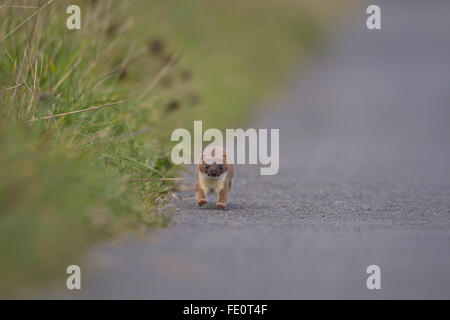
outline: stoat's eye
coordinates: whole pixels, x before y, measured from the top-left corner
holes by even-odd
[[[208,169],[209,167],[209,165],[205,165],[205,169]]]
[[[223,165],[219,165],[219,169],[223,170]]]

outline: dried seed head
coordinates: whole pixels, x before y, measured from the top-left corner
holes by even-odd
[[[166,110],[167,112],[171,112],[175,111],[179,109],[181,105],[179,101],[175,100],[171,101],[166,105]]]
[[[109,25],[107,29],[106,30],[106,35],[110,37],[112,37],[116,35],[117,35],[117,33],[119,29],[119,24],[115,23],[110,25]]]
[[[151,53],[155,55],[159,55],[163,53],[166,46],[163,40],[161,39],[153,39],[149,44],[149,49]]]

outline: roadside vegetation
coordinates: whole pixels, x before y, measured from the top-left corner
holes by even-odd
[[[66,267],[92,243],[121,234],[168,226],[171,214],[159,210],[173,186],[176,170],[170,162],[170,133],[173,128],[182,127],[191,128],[194,119],[204,120],[204,127],[237,127],[255,111],[251,106],[267,95],[295,59],[315,48],[321,38],[323,21],[329,12],[311,2],[280,0],[258,1],[163,0],[143,1],[77,0],[0,1],[0,296],[11,296],[20,288],[32,287],[64,273]],[[66,7],[75,3],[81,7],[82,30],[66,29]]]

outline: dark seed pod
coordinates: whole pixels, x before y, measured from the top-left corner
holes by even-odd
[[[172,112],[178,110],[181,106],[180,102],[176,100],[172,100],[174,101],[170,101],[166,106],[166,111],[168,112]]]
[[[155,55],[159,55],[163,53],[165,49],[166,46],[163,40],[161,39],[155,39],[149,42],[149,49],[152,54]]]
[[[110,37],[114,37],[117,33],[119,29],[119,24],[115,23],[110,25],[109,25],[107,29],[106,30],[106,35]]]

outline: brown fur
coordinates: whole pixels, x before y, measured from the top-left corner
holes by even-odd
[[[205,162],[203,153],[201,160],[196,169],[196,199],[199,206],[203,206],[207,203],[207,199],[206,195],[211,192],[215,192],[218,198],[216,205],[218,208],[225,209],[228,201],[228,195],[232,186],[232,180],[234,173],[234,167],[227,157],[227,154],[224,148],[222,165],[215,162],[209,164]],[[214,156],[215,150],[213,150],[210,155]]]

